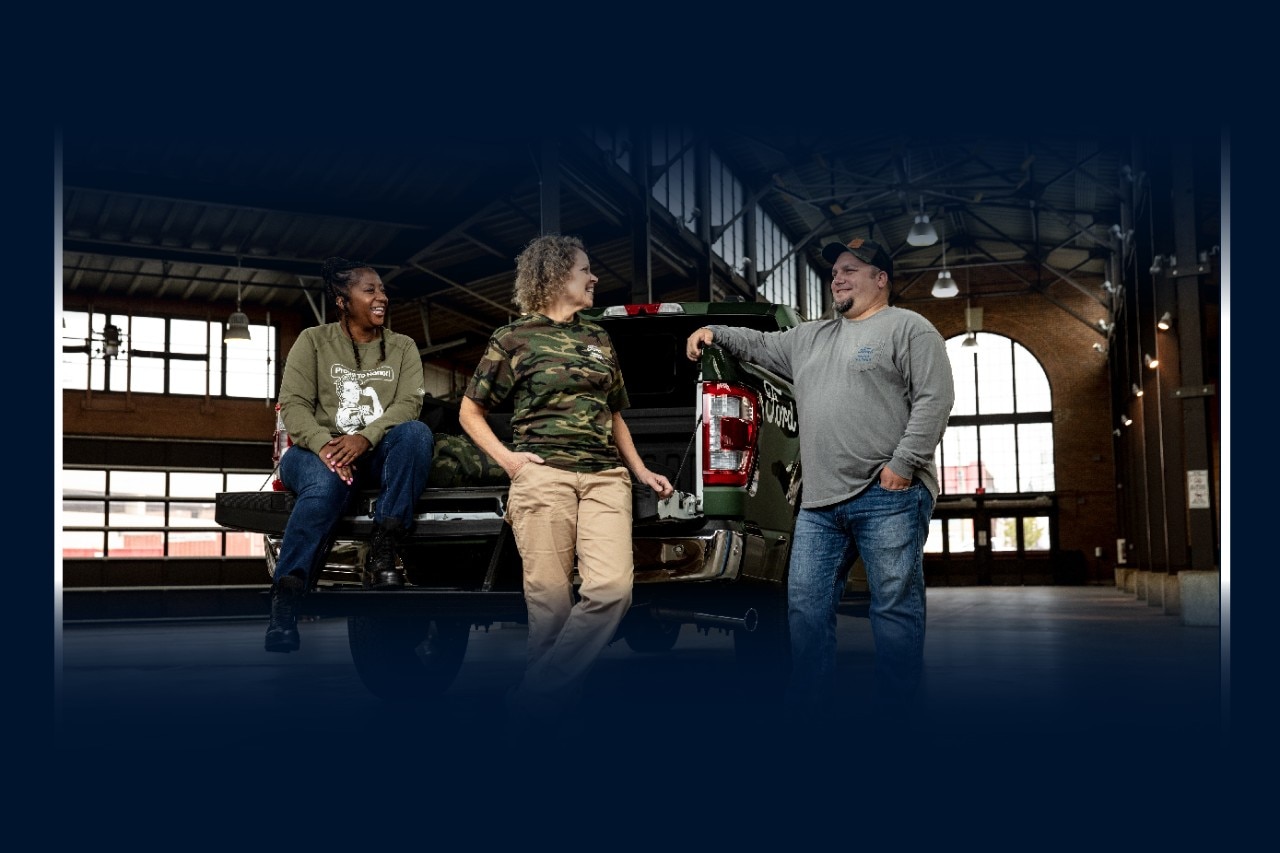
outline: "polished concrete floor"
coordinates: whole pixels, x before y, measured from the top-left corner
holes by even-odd
[[[1224,686],[1229,675],[1218,627],[1190,627],[1114,587],[945,587],[929,590],[925,677],[918,714],[908,728],[880,731],[869,713],[873,644],[866,618],[839,616],[837,690],[825,739],[849,762],[863,750],[896,750],[903,739],[926,754],[1054,753],[1061,756],[1126,754],[1147,745],[1209,753],[1226,746],[1230,738]],[[253,750],[270,741],[270,733],[284,726],[301,740],[335,750],[364,749],[493,757],[507,755],[501,697],[521,674],[525,631],[519,627],[473,629],[463,670],[442,700],[412,704],[384,704],[365,690],[350,660],[344,619],[325,619],[301,624],[302,651],[285,656],[262,651],[263,621],[67,624],[60,634],[57,675],[57,746],[71,750]],[[705,752],[750,764],[803,748],[771,699],[746,690],[735,667],[731,636],[684,627],[675,649],[664,655],[635,654],[621,641],[609,647],[593,670],[582,714],[574,729],[550,735],[579,750],[621,738],[631,758],[690,770]]]

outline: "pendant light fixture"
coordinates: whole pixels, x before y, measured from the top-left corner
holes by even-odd
[[[248,317],[241,311],[242,279],[239,255],[237,261],[237,309],[228,318],[224,335],[224,343],[230,343],[236,341],[247,341],[251,340]]]
[[[907,238],[908,244],[919,247],[929,246],[935,244],[939,238],[938,232],[930,222],[929,217],[924,213],[923,196],[920,197],[920,213],[915,216],[914,224],[910,228]]]
[[[943,268],[939,273],[938,277],[931,291],[931,295],[937,298],[950,298],[958,295],[959,289],[946,265],[946,242],[944,238],[943,243]]]
[[[971,302],[971,271],[966,268],[966,304],[965,313],[966,337],[960,346],[970,348],[976,348],[978,344],[976,337],[977,333],[983,329],[983,308],[973,308]]]

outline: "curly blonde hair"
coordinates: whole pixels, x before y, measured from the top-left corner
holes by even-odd
[[[554,234],[539,236],[531,241],[517,257],[513,301],[522,312],[539,312],[545,310],[558,296],[574,267],[577,251],[585,251],[584,244],[579,237]]]

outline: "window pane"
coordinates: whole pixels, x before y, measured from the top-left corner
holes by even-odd
[[[943,539],[942,520],[934,518],[930,522],[928,536],[924,548],[924,553],[931,553],[938,554],[943,553]]]
[[[168,557],[217,557],[222,555],[222,533],[218,531],[186,532],[170,532],[168,542]]]
[[[169,527],[213,527],[218,525],[215,519],[214,500],[203,502],[195,502],[189,501],[171,502],[169,506]]]
[[[90,358],[88,366],[89,376],[88,389],[94,391],[103,390],[105,386],[107,366],[100,357],[98,358]]]
[[[1030,352],[1020,345],[1015,344],[1014,350],[1016,377],[1017,408],[1020,413],[1051,411],[1051,403],[1049,385],[1043,368]]]
[[[271,477],[268,472],[257,474],[227,474],[225,491],[234,492],[263,491],[272,491]]]
[[[275,393],[272,384],[270,337],[265,327],[250,325],[251,340],[234,342],[226,346],[226,396],[271,399]]]
[[[81,353],[64,353],[62,358],[61,371],[61,388],[68,390],[83,390],[87,387],[89,380],[89,358],[87,354]]]
[[[955,400],[952,411],[952,417],[972,415],[977,412],[977,404],[974,366],[977,353],[971,348],[962,347],[963,335],[949,339],[946,343],[948,354],[951,360],[955,393]]]
[[[159,531],[154,532],[124,531],[111,531],[108,537],[108,556],[117,558],[132,557],[163,557],[164,534]]]
[[[239,531],[227,531],[224,535],[226,552],[226,556],[249,557],[265,557],[265,543],[263,534]]]
[[[110,370],[110,390],[116,392],[124,392],[129,389],[129,366],[132,360],[121,356],[104,360],[95,359],[95,372],[99,363],[103,365],[104,371]]]
[[[974,551],[973,523],[971,519],[961,519],[947,519],[948,552],[953,553],[970,553]]]
[[[815,320],[822,316],[824,308],[824,298],[825,294],[822,279],[812,268],[806,266],[807,294],[808,302],[805,316],[806,320]]]
[[[168,494],[173,497],[209,497],[219,491],[222,481],[222,474],[216,473],[173,472],[170,476]]]
[[[89,380],[88,366],[90,359],[88,352],[64,352],[67,347],[92,347],[92,343],[86,340],[89,336],[88,314],[83,312],[68,312],[63,312],[62,323],[62,345],[64,349],[61,360],[61,384],[63,389],[82,390],[87,387]]]
[[[210,354],[209,370],[210,374],[209,393],[215,396],[224,395],[225,387],[223,379],[223,346],[219,340],[215,339],[215,344]]]
[[[116,320],[121,325],[127,325],[128,339],[128,350],[144,350],[154,352],[162,352],[166,351],[165,328],[165,320],[157,317],[138,317],[134,316],[126,321]]]
[[[132,372],[129,378],[130,388],[133,392],[152,393],[164,393],[164,360],[159,358],[135,357],[131,359]],[[122,376],[118,385],[113,372],[112,385],[112,390],[121,391],[126,390],[125,382]]]
[[[64,558],[99,558],[104,556],[104,543],[105,533],[89,531],[82,532],[72,531],[61,533],[61,553]]]
[[[109,506],[109,525],[114,528],[131,527],[164,527],[164,504],[159,502],[137,501],[110,501]]]
[[[170,392],[176,394],[204,395],[206,391],[208,375],[208,364],[204,361],[172,360],[170,364]]]
[[[100,527],[105,525],[105,503],[101,501],[89,501],[63,500],[62,505],[62,523],[64,527],[80,527],[89,526]]]
[[[64,496],[79,495],[93,495],[100,496],[105,495],[106,471],[100,470],[64,469],[62,473],[62,486]]]
[[[978,413],[988,415],[1014,412],[1012,341],[1002,336],[978,332],[976,336],[977,345],[978,385]]]
[[[64,311],[62,317],[62,339],[63,346],[82,346],[86,344],[86,339],[89,335],[89,316],[86,312]]]
[[[1017,457],[1017,449],[1014,442],[1015,430],[1012,424],[980,427],[982,462],[982,486],[989,492],[1016,492],[1018,484],[1016,465]]]
[[[1018,519],[1014,517],[993,517],[990,522],[991,550],[995,552],[1014,552],[1018,551],[1017,536]]]
[[[1044,516],[1022,518],[1023,527],[1024,551],[1050,551],[1049,519]]]
[[[1051,424],[1024,424],[1017,427],[1020,470],[1020,491],[1053,491],[1056,487],[1053,460],[1053,436]]]
[[[209,332],[210,322],[204,321],[173,319],[170,323],[171,334],[169,351],[174,353],[193,354],[207,354],[209,347]]]
[[[952,426],[947,429],[941,442],[943,465],[941,472],[943,484],[943,492],[947,494],[972,494],[982,483],[979,473],[977,438],[977,428],[970,426]]]
[[[164,472],[121,471],[113,471],[110,477],[110,491],[113,496],[162,496],[166,495],[165,476]]]

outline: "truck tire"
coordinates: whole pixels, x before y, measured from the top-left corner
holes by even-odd
[[[440,696],[451,686],[461,667],[469,642],[470,622],[419,616],[386,615],[374,616],[362,615],[348,617],[348,639],[353,662],[360,678],[367,689],[379,698],[390,701],[426,699]]]
[[[660,621],[645,615],[632,621],[627,625],[624,641],[631,650],[639,653],[658,654],[668,652],[673,648],[678,640],[682,627],[681,623]]]

